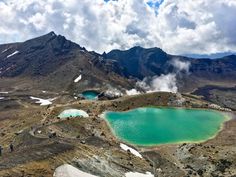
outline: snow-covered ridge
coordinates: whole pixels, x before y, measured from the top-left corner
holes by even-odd
[[[42,106],[44,106],[52,104],[52,101],[56,99],[55,98],[47,99],[43,99],[31,96],[30,97],[31,99],[36,100],[38,100],[34,103],[37,103],[41,105]]]
[[[53,177],[97,177],[99,176],[95,176],[88,173],[86,173],[76,168],[71,165],[67,164],[63,164],[65,165],[60,166],[57,168],[56,169],[53,175]]]
[[[128,151],[129,151],[134,155],[138,157],[142,158],[142,155],[136,150],[126,145],[121,143],[120,146],[123,150]]]
[[[16,51],[11,54],[6,57],[9,58],[19,53],[19,51]]]
[[[3,100],[4,98],[5,97],[0,97],[0,100]]]
[[[80,81],[82,79],[82,75],[80,75],[73,81],[76,83]]]

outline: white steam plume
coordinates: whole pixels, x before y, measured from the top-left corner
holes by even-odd
[[[141,93],[142,92],[140,92],[135,89],[130,89],[132,90],[126,90],[126,94],[129,95],[137,95]]]
[[[136,83],[137,87],[141,88],[142,89],[146,92],[152,92],[163,91],[176,93],[178,92],[177,81],[177,75],[180,74],[182,73],[180,72],[189,72],[190,62],[186,61],[182,61],[177,58],[173,59],[170,63],[173,67],[174,65],[175,70],[174,72],[166,74],[166,75],[163,74],[159,76],[155,76],[151,78],[149,77],[144,78],[143,81],[140,81]]]
[[[172,60],[171,60],[170,64],[174,66],[177,72],[179,72],[183,71],[188,72],[189,71],[190,63],[191,62],[186,61],[182,61],[177,58],[176,58]]]
[[[147,93],[152,92],[164,91],[168,92],[172,92],[176,93],[178,89],[176,85],[176,74],[174,74],[170,73],[166,75],[162,74],[161,76],[155,76],[151,78],[144,78],[144,80],[142,81],[137,82],[137,87],[139,87],[146,91]]]

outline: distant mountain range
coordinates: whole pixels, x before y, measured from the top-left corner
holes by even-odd
[[[169,55],[160,48],[151,48],[147,49],[140,47],[135,47],[124,51],[118,50],[114,50],[102,56],[108,60],[113,60],[118,61],[119,65],[123,67],[125,72],[124,75],[127,77],[132,77],[142,79],[146,77],[164,74],[173,73],[175,69],[173,65],[171,64],[173,60],[178,60],[184,63],[189,63],[189,72],[181,73],[177,75],[178,82],[176,83],[181,91],[188,92],[202,86],[207,85],[229,85],[225,83],[236,84],[236,55],[230,55],[222,58],[214,59],[205,58],[199,59],[190,58],[182,56]]]
[[[148,76],[158,75],[173,72],[173,67],[170,63],[173,59],[178,59],[183,62],[190,62],[190,66],[189,70],[191,74],[200,77],[206,78],[219,79],[227,77],[231,77],[236,76],[236,56],[232,55],[214,60],[206,58],[200,59],[196,59],[180,56],[169,55],[160,48],[152,48],[146,49],[139,47],[135,47],[124,51],[118,50],[114,50],[108,53],[102,55],[107,59],[112,59],[117,61],[120,65],[124,67],[127,75],[130,76],[136,77],[141,79]]]
[[[182,90],[189,90],[191,82],[191,88],[208,83],[236,82],[236,56],[232,55],[217,59],[196,59],[180,56],[169,55],[160,48],[151,48],[147,49],[140,47],[134,47],[128,50],[123,51],[119,50],[113,50],[109,53],[99,54],[95,52],[89,52],[84,48],[60,35],[56,35],[53,31],[43,36],[20,43],[16,43],[0,45],[0,74],[1,80],[8,78],[27,78],[27,80],[33,80],[35,87],[39,87],[59,90],[75,89],[82,90],[86,88],[102,87],[108,85],[116,87],[132,88],[135,80],[151,76],[165,74],[174,72],[175,69],[171,63],[175,58],[183,62],[190,62],[189,72],[181,74],[178,78],[182,84]],[[74,87],[73,80],[81,74],[82,76],[82,82]]]

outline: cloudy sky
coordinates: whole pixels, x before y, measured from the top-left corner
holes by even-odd
[[[61,34],[83,46],[90,50],[94,50],[101,53],[115,48],[124,49],[139,45],[145,47],[159,47],[172,54],[210,54],[236,51],[236,0],[0,0],[0,43],[6,43],[24,40],[54,31],[58,34]]]

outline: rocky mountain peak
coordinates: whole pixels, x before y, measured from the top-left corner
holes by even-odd
[[[25,51],[28,53],[34,52],[37,50],[41,50],[46,49],[48,53],[50,51],[56,55],[64,54],[74,49],[80,49],[81,47],[77,44],[71,41],[66,39],[65,37],[61,35],[57,35],[53,32],[50,32],[50,33],[24,42],[20,46],[21,51]]]

